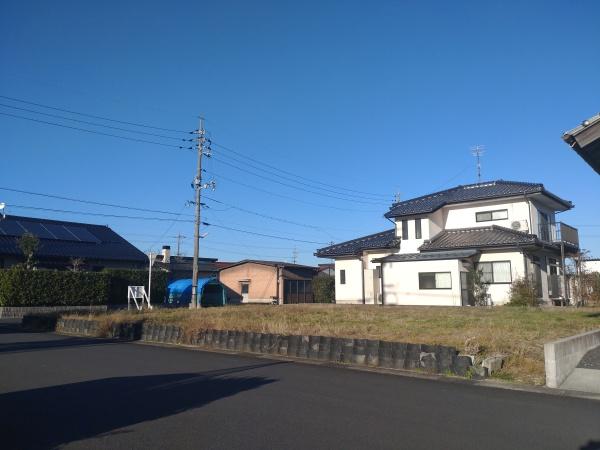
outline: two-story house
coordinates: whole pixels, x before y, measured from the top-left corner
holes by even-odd
[[[541,184],[499,180],[457,187],[393,204],[384,216],[395,224],[392,229],[319,249],[315,256],[335,259],[336,303],[382,303],[388,305],[468,305],[473,303],[467,279],[469,271],[475,269],[482,272],[484,281],[488,284],[488,299],[491,304],[505,304],[509,299],[509,290],[513,281],[524,277],[532,280],[540,300],[549,304],[568,299],[563,272],[565,258],[578,252],[579,246],[577,230],[556,220],[556,215],[572,208],[572,203],[551,193]]]

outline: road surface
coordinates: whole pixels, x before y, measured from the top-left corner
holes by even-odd
[[[225,354],[62,336],[46,333],[23,333],[15,322],[0,322],[0,449],[64,448],[75,449],[305,449],[586,449],[600,449],[600,402],[590,400],[498,389],[446,382]]]

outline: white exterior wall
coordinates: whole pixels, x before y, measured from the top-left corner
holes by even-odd
[[[381,264],[379,263],[374,263],[372,259],[382,258],[393,253],[391,252],[366,252],[363,254],[364,274],[364,296],[366,304],[375,304],[376,299],[379,304],[380,302],[381,286],[381,281],[377,274],[376,268]]]
[[[521,252],[509,251],[503,252],[488,252],[480,254],[479,262],[510,261],[511,267],[511,273],[513,281],[519,278],[523,278],[526,274],[525,267],[525,261],[524,256]],[[495,283],[493,284],[488,284],[488,292],[494,305],[501,305],[507,303],[509,300],[509,292],[511,283]]]
[[[583,267],[585,271],[592,272],[596,272],[600,273],[600,260],[586,260],[588,261],[584,261],[584,263]]]
[[[444,229],[459,229],[495,225],[510,228],[513,221],[525,221],[531,232],[531,227],[529,217],[529,207],[528,202],[524,199],[517,199],[510,201],[479,202],[471,206],[464,204],[447,206],[443,208],[444,220]],[[476,213],[485,211],[504,210],[505,208],[508,212],[508,219],[479,222],[476,221]],[[519,231],[527,231],[527,229],[522,227]]]
[[[384,300],[386,305],[416,305],[461,306],[460,285],[460,272],[464,270],[459,260],[440,260],[436,261],[422,261],[388,262],[383,265]],[[433,289],[419,290],[419,272],[451,272],[452,289]]]
[[[424,216],[420,218],[421,222],[421,239],[416,239],[416,227],[415,223],[418,218],[402,219],[396,220],[396,236],[402,238],[402,223],[405,219],[408,223],[408,239],[402,239],[399,252],[397,253],[417,253],[419,252],[418,248],[423,244],[425,240],[432,238],[432,228],[434,232],[434,235],[441,231],[441,226],[435,223],[432,216]],[[440,212],[439,217],[441,223],[441,214]]]
[[[344,304],[345,303],[355,303],[362,304],[363,300],[363,282],[362,263],[360,259],[355,258],[353,259],[339,259],[335,260],[335,289],[336,303]],[[345,269],[345,284],[340,284],[340,271]]]

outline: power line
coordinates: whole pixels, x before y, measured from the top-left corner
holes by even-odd
[[[346,198],[336,196],[307,189],[297,186],[292,185],[275,179],[269,178],[251,171],[221,160],[213,155],[212,159],[220,163],[236,169],[240,171],[254,176],[261,179],[274,183],[316,195],[335,199],[350,202],[366,204],[373,205],[380,205],[385,204],[382,202],[368,201]]]
[[[41,120],[18,115],[2,112],[0,112],[1,115],[9,116],[15,118],[56,126],[80,131],[90,133],[113,137],[131,141],[139,142],[168,147],[188,150],[192,150],[193,147],[180,146],[135,138],[128,137],[92,130],[51,122]]]
[[[263,189],[260,188],[219,174],[213,171],[210,172],[211,175],[248,188],[271,195],[309,205],[323,208],[336,210],[343,211],[358,212],[379,213],[382,211],[376,210],[369,210],[339,207],[321,204],[313,202],[302,200],[298,198]]]
[[[56,199],[70,201],[79,203],[110,207],[143,212],[147,212],[171,215],[179,216],[182,214],[176,212],[135,207],[87,200],[73,198],[50,194],[28,191],[4,187],[0,187],[0,190],[24,194]]]
[[[351,189],[337,186],[321,182],[304,177],[288,171],[283,170],[269,164],[250,157],[223,145],[213,141],[213,144],[224,150],[228,151],[249,160],[294,177],[325,186],[331,187],[336,189],[343,190],[356,193],[369,195],[379,197],[387,198],[389,196],[385,194],[374,193]]]
[[[356,197],[364,200],[368,200],[374,203],[383,203],[383,199],[378,199],[352,193],[340,192],[340,190],[335,190],[317,186],[313,182],[312,184],[296,180],[282,175],[270,170],[265,169],[256,165],[243,161],[238,158],[229,155],[225,155],[226,157],[231,159],[237,162],[248,166],[266,173],[277,177],[290,182],[296,183],[300,185],[309,187],[332,193],[345,196],[350,197],[352,201],[356,201]],[[219,160],[216,157],[215,160]],[[292,187],[300,189],[294,186]],[[224,163],[223,161],[220,162]]]
[[[22,103],[64,112],[108,121],[118,123],[135,126],[146,128],[153,129],[177,133],[191,134],[187,131],[173,129],[154,126],[139,123],[123,121],[100,116],[55,107],[11,97],[0,95],[0,98],[2,98]]]
[[[248,231],[225,226],[221,225],[212,224],[205,222],[201,223],[206,226],[211,226],[237,232],[271,238],[291,241],[296,242],[308,243],[320,245],[326,245],[326,243],[314,241],[296,239],[266,234]]]
[[[180,141],[191,142],[195,139],[192,138],[181,138],[159,134],[155,133],[129,129],[102,124],[95,122],[86,121],[67,117],[54,114],[46,113],[26,108],[22,108],[6,104],[0,103],[0,106],[14,109],[46,116],[75,122],[84,124],[112,129],[131,133],[135,133],[153,136],[168,139]]]
[[[164,218],[156,217],[134,216],[99,213],[88,212],[68,210],[50,208],[36,207],[25,205],[17,205],[11,204],[10,207],[32,210],[36,210],[69,214],[117,218],[136,220],[163,221],[167,221],[193,223],[195,221],[190,219]],[[202,222],[203,225],[207,226],[211,226],[237,232],[288,241],[308,243],[312,244],[325,245],[325,243],[314,241],[291,238],[280,236],[254,232],[246,230]]]

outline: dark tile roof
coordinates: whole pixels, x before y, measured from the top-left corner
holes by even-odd
[[[485,182],[469,185],[462,185],[446,190],[408,200],[393,204],[385,215],[385,217],[390,218],[423,214],[434,212],[445,205],[471,201],[491,199],[538,193],[543,193],[561,204],[567,209],[572,208],[572,203],[560,198],[546,190],[542,184],[538,183],[530,183],[499,180],[497,181]]]
[[[375,262],[398,262],[411,261],[434,260],[438,260],[459,259],[471,257],[480,253],[477,249],[466,249],[464,250],[440,251],[433,252],[417,253],[394,254],[386,257],[372,260]]]
[[[397,248],[399,245],[399,239],[396,238],[394,229],[384,231],[337,244],[322,248],[317,250],[314,256],[321,257],[332,257],[356,255],[360,254],[362,251],[372,249],[380,249]]]
[[[18,244],[18,238],[28,231],[37,236],[40,242],[36,254],[36,258],[82,258],[86,260],[111,260],[147,263],[148,259],[146,255],[107,226],[36,218],[16,216],[8,216],[0,221],[0,255],[23,256]]]
[[[505,247],[535,245],[540,245],[540,242],[535,235],[529,234],[495,225],[492,226],[461,229],[444,230],[437,235],[429,242],[425,243],[418,249],[423,252],[471,248],[501,247]]]
[[[563,140],[569,145],[600,175],[600,113],[586,120],[579,126],[567,132],[563,136]]]

